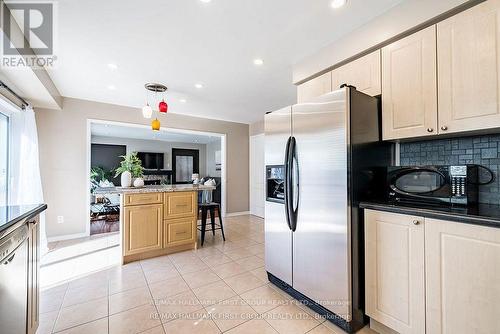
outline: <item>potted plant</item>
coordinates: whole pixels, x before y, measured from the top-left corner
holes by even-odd
[[[115,170],[116,175],[114,176],[116,177],[121,174],[121,187],[132,187],[132,178],[134,178],[134,187],[140,187],[144,185],[143,174],[143,168],[140,160],[137,156],[137,152],[133,152],[124,156],[119,156],[123,159],[120,163],[120,167]]]

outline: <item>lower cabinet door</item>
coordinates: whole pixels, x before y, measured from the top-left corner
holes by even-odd
[[[192,217],[182,218],[169,220],[165,220],[164,225],[164,238],[166,247],[175,246],[192,243],[196,242],[196,218]]]
[[[365,281],[366,301],[366,313],[373,319],[402,334],[425,334],[425,313],[424,222],[424,218],[376,211],[365,210],[365,265],[366,277]]]
[[[500,333],[500,229],[439,220],[426,219],[425,237],[426,247],[426,257],[427,299],[426,312],[427,334],[466,334],[475,333],[479,334]]]
[[[154,205],[146,205],[126,207],[124,209],[124,229],[123,233],[124,237],[124,255],[130,255],[155,250],[162,249],[162,227],[163,223],[162,208],[163,204],[156,204]]]

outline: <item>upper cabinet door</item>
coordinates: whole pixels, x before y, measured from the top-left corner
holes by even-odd
[[[381,51],[378,50],[372,53],[351,62],[332,71],[332,90],[339,89],[342,84],[346,84],[354,86],[359,91],[372,96],[381,95]]]
[[[500,0],[489,0],[437,24],[438,58],[439,117],[440,133],[447,133],[476,130],[500,127],[500,85],[500,53],[499,49],[500,37],[500,19],[499,12]]]
[[[297,87],[297,97],[298,103],[308,102],[317,97],[332,91],[332,76],[331,71],[320,76],[310,80],[302,84]]]
[[[387,46],[382,49],[382,87],[383,140],[428,136],[437,134],[437,91],[436,68],[436,30],[435,25],[425,29]]]

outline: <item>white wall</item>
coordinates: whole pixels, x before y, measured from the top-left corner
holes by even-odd
[[[265,139],[264,134],[258,134],[260,135],[250,136],[250,155],[249,159],[250,169],[250,176],[249,185],[250,193],[249,197],[250,201],[250,210],[251,214],[264,218],[265,196]]]
[[[211,142],[206,145],[206,167],[207,175],[215,177],[221,177],[221,170],[217,171],[216,169],[216,165],[215,156],[218,150],[220,154],[221,148],[221,142],[219,138],[218,140]]]
[[[199,161],[200,175],[202,176],[206,175],[207,169],[207,155],[206,157],[207,149],[207,145],[203,144],[171,142],[169,142],[154,140],[146,140],[122,138],[98,136],[92,136],[91,142],[97,144],[105,144],[126,145],[126,150],[127,154],[134,152],[147,152],[164,153],[164,169],[171,170],[172,168],[171,153],[173,148],[192,149],[199,150]],[[220,146],[220,140],[219,142],[219,148]]]

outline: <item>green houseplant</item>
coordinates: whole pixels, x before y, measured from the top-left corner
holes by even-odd
[[[120,156],[122,160],[119,167],[115,169],[115,177],[121,174],[121,183],[122,187],[130,187],[132,184],[132,177],[139,181],[133,186],[141,186],[145,183],[142,179],[143,175],[143,169],[141,161],[137,156],[137,152],[133,152],[124,156]]]

